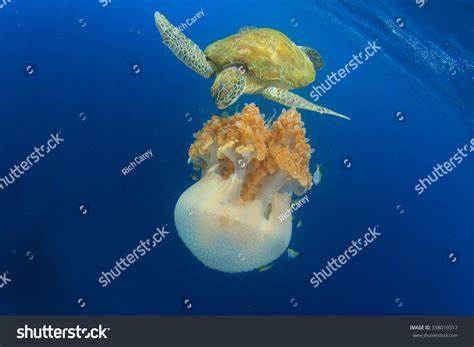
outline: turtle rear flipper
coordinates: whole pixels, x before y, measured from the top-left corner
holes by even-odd
[[[155,18],[156,25],[163,39],[164,44],[187,66],[202,76],[208,78],[215,74],[215,70],[213,67],[208,61],[205,55],[199,47],[182,33],[179,29],[174,26],[160,13],[156,11]]]
[[[308,47],[300,46],[300,49],[306,54],[313,64],[315,70],[321,70],[325,65],[324,61],[320,54],[314,49]]]
[[[269,87],[264,89],[262,94],[266,98],[287,106],[292,107],[318,112],[324,114],[328,114],[345,119],[350,120],[350,118],[338,113],[323,107],[317,105],[310,102],[296,94],[293,93],[286,90],[279,89],[275,87]]]

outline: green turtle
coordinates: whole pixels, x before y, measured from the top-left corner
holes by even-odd
[[[296,45],[285,35],[277,30],[266,28],[246,27],[241,29],[238,33],[210,44],[204,52],[192,41],[173,25],[161,13],[155,12],[155,21],[164,43],[184,64],[197,73],[206,78],[216,76],[210,92],[215,99],[217,108],[222,109],[229,107],[243,94],[261,94],[266,98],[287,106],[310,110],[321,113],[329,114],[347,119],[349,118],[338,113],[312,103],[289,90],[307,86],[315,80],[316,71],[324,67],[324,61],[317,51],[311,48]]]

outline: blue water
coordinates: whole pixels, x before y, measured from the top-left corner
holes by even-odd
[[[1,105],[0,150],[0,178],[59,130],[65,141],[0,193],[0,276],[6,271],[11,281],[0,289],[0,314],[470,314],[474,314],[474,190],[473,186],[474,152],[467,156],[459,166],[418,196],[414,188],[419,179],[430,174],[434,165],[445,162],[474,137],[473,58],[474,3],[470,0],[444,1],[430,0],[421,7],[414,1],[249,1],[114,1],[103,8],[99,1],[33,1],[13,0],[0,10],[0,101]],[[301,111],[314,152],[310,170],[322,163],[322,183],[309,192],[310,203],[297,211],[290,247],[301,253],[295,260],[283,255],[269,271],[230,275],[206,268],[187,250],[174,228],[173,211],[178,198],[193,182],[186,155],[194,134],[212,114],[219,114],[209,93],[211,83],[186,68],[162,43],[152,16],[157,9],[178,25],[202,9],[206,15],[183,32],[203,48],[245,26],[272,27],[285,33],[298,44],[316,48],[325,59],[326,68],[318,73],[315,85],[325,80],[326,75],[341,68],[370,41],[377,40],[382,49],[318,100],[318,104],[352,117],[350,122],[306,111]],[[98,282],[99,275],[165,224],[171,235],[104,289]],[[330,259],[340,254],[371,227],[378,225],[382,236],[315,289],[309,282],[313,271],[320,271]],[[240,110],[245,103],[255,102],[264,114],[281,113],[282,106],[252,95],[243,97],[227,111]],[[150,149],[154,155],[125,177],[121,171],[132,159]],[[407,121],[394,122],[394,115],[401,110]],[[310,86],[295,91],[309,99]],[[130,73],[133,64],[139,64],[140,75]],[[351,169],[345,169],[341,162],[350,157]],[[29,63],[35,71],[31,76],[24,70]],[[192,300],[192,309],[185,308],[184,299]],[[451,263],[449,252],[457,259]]]

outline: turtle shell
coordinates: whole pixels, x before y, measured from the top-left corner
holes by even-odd
[[[208,46],[205,51],[205,55],[221,70],[232,65],[241,64],[263,82],[269,84],[274,83],[287,89],[291,89],[303,87],[313,82],[315,78],[315,70],[313,64],[305,53],[285,35],[277,30],[264,28],[242,30],[238,33],[215,42]]]

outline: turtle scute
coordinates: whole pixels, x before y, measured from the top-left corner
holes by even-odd
[[[285,35],[277,30],[264,28],[244,30],[228,37],[215,42],[208,46],[205,51],[205,55],[221,70],[229,66],[240,64],[245,66],[251,73],[265,84],[275,84],[281,88],[292,89],[303,87],[313,82],[315,78],[315,70],[311,61],[301,48],[293,42]]]

